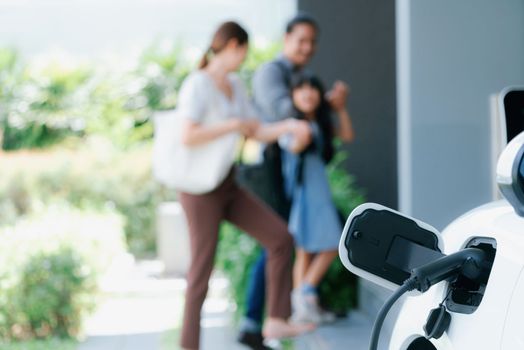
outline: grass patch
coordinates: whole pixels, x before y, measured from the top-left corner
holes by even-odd
[[[50,338],[50,339],[41,340],[21,341],[5,343],[6,342],[0,342],[0,349],[5,350],[75,350],[78,344],[77,340],[69,339]]]

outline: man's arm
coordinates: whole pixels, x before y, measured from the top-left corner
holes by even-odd
[[[261,113],[261,117],[267,122],[271,122],[282,121],[288,118],[294,117],[295,112],[287,80],[286,73],[275,63],[267,63],[257,70],[253,79],[253,95],[255,103]],[[307,127],[301,127],[295,129],[293,133],[298,145],[308,145],[311,141],[311,130]]]
[[[253,94],[256,105],[262,111],[262,118],[269,122],[279,121],[293,116],[294,112],[293,104],[290,94],[289,87],[286,81],[285,72],[274,63],[269,63],[264,65],[256,71],[253,80]]]

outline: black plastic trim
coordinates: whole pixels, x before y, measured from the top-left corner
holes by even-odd
[[[481,303],[486,289],[489,282],[489,278],[496,255],[497,243],[494,238],[486,237],[474,237],[466,244],[465,248],[477,248],[486,251],[486,257],[481,276],[477,281],[473,281],[462,275],[460,275],[448,285],[447,293],[451,296],[446,300],[446,306],[449,311],[465,314],[471,314],[477,310]]]

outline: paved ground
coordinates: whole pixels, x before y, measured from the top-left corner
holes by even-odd
[[[314,332],[298,339],[294,342],[295,350],[363,350],[368,348],[369,337],[371,333],[372,321],[369,317],[357,311],[352,311],[347,318],[339,320],[332,325],[321,327]]]
[[[183,292],[185,288],[185,281],[181,278],[161,278],[155,277],[158,267],[154,261],[130,266],[126,273],[110,276],[103,284],[104,295],[97,310],[86,322],[86,340],[79,345],[78,350],[176,350],[183,302]],[[286,349],[303,350],[318,350],[367,349],[372,320],[359,312],[351,312],[348,318],[342,319],[329,326],[321,327],[314,332],[293,341]],[[210,295],[204,306],[202,324],[202,350],[242,350],[246,349],[235,342],[236,333],[232,325],[232,306],[225,297],[227,282],[216,275],[210,283]]]

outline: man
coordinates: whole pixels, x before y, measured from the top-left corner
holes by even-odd
[[[283,51],[276,59],[261,66],[256,72],[253,79],[254,102],[261,113],[263,119],[267,122],[272,122],[294,117],[294,109],[291,97],[290,85],[292,80],[305,73],[307,65],[315,53],[318,33],[318,25],[312,17],[300,13],[288,22],[284,39]],[[263,338],[261,332],[265,294],[265,252],[263,252],[253,268],[250,284],[248,288],[248,299],[247,311],[240,327],[239,342],[249,346],[254,349],[269,349],[263,345]],[[265,152],[265,162],[269,162],[270,168],[275,177],[275,187],[276,201],[264,198],[287,222],[289,209],[283,194],[282,179],[277,179],[281,173],[278,145],[269,145]],[[344,83],[337,81],[326,96],[335,112],[345,110],[348,88]],[[298,130],[294,135],[300,144],[308,145],[311,141],[312,133],[308,122],[300,121],[297,125]]]

